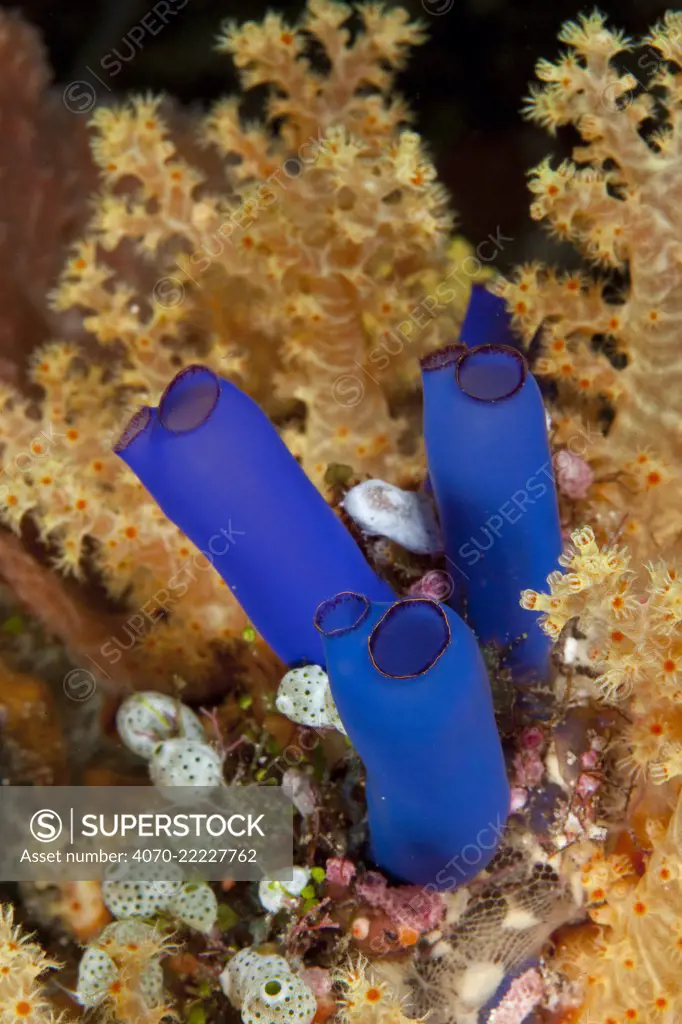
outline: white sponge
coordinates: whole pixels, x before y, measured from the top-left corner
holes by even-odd
[[[346,494],[343,505],[347,513],[362,530],[369,535],[386,537],[412,552],[418,554],[435,554],[442,551],[442,541],[432,502],[428,495],[420,492],[406,491],[381,480],[374,479],[357,484]]]

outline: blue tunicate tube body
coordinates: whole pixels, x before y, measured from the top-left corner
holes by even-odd
[[[521,352],[507,346],[485,345],[469,350],[454,347],[432,354],[422,363],[424,395],[424,436],[430,477],[439,514],[449,573],[465,582],[468,621],[482,643],[494,642],[508,652],[508,663],[518,684],[529,685],[547,679],[551,644],[530,613],[519,606],[522,589],[544,590],[548,574],[556,569],[562,547],[558,506],[542,396]]]
[[[481,284],[473,284],[471,291],[470,298],[460,330],[459,341],[470,349],[483,344],[498,344],[514,346],[515,338],[511,325],[512,319],[507,310],[505,300],[497,296]]]
[[[375,862],[398,878],[417,884],[431,883],[445,890],[468,882],[489,863],[497,849],[509,811],[510,794],[485,665],[472,632],[453,610],[427,599],[407,599],[390,604],[369,602],[363,594],[338,594],[319,606],[315,621],[323,635],[332,692],[339,714],[366,770],[366,790],[371,849]]]
[[[331,592],[358,588],[375,600],[391,600],[394,592],[373,571],[350,534],[316,489],[258,405],[234,385],[201,366],[186,369],[170,383],[157,409],[143,409],[134,417],[116,449],[163,510],[213,564],[264,639],[287,664],[324,663],[321,638],[313,623],[316,606]]]

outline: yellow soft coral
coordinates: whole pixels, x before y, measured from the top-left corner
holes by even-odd
[[[342,1024],[414,1024],[415,1019],[405,1014],[403,1004],[405,999],[392,990],[391,982],[379,978],[377,972],[366,958],[359,957],[344,966],[336,969],[333,975],[333,979],[339,990],[337,1017]],[[416,1018],[416,1024],[421,1024],[423,1018]]]
[[[406,12],[367,4],[357,8],[365,28],[352,40],[344,25],[352,9],[343,4],[312,0],[299,26],[290,29],[280,15],[270,14],[261,25],[227,26],[220,48],[233,55],[246,89],[267,82],[278,88],[267,104],[265,129],[241,130],[235,103],[220,104],[206,122],[205,137],[224,157],[240,161],[231,169],[238,201],[214,201],[203,227],[208,241],[182,261],[199,317],[207,312],[214,328],[249,350],[247,382],[259,394],[265,360],[267,382],[275,359],[277,395],[281,399],[297,399],[306,406],[305,431],[288,431],[287,440],[318,484],[329,462],[349,463],[360,472],[385,473],[396,465],[397,444],[406,424],[390,415],[386,391],[414,378],[415,355],[446,334],[463,310],[461,302],[410,318],[428,293],[428,274],[449,272],[447,248],[451,218],[443,189],[435,183],[435,172],[416,133],[400,129],[410,116],[403,102],[392,94],[393,72],[403,64],[407,47],[423,41],[422,28],[408,22]],[[317,38],[326,51],[330,69],[323,74],[312,70],[306,57],[306,33]],[[390,354],[391,373],[382,376],[370,355],[395,336],[385,348]],[[277,135],[267,126],[284,119]]]
[[[84,1004],[96,1006],[103,1021],[113,1024],[159,1024],[178,1019],[178,1015],[166,998],[163,989],[160,959],[178,950],[172,938],[134,919],[128,919],[109,925],[87,949],[106,955],[116,972],[113,980],[98,991],[95,999]],[[87,952],[80,965],[79,988],[84,984]]]
[[[648,831],[652,849],[641,878],[629,857],[617,854],[606,856],[600,853],[588,860],[583,867],[581,879],[586,895],[589,915],[597,927],[575,938],[569,933],[565,948],[560,945],[554,964],[580,980],[585,996],[581,1009],[571,1018],[577,1024],[624,1024],[628,1022],[673,1024],[682,1018],[682,994],[678,981],[682,954],[682,801],[678,796],[675,810],[666,829],[659,821],[650,820]]]
[[[630,557],[625,549],[599,548],[589,527],[572,534],[574,549],[560,559],[566,571],[557,571],[549,576],[549,595],[525,590],[520,601],[525,608],[541,612],[541,626],[555,640],[572,620],[586,633],[591,666],[596,670],[595,688],[604,700],[618,706],[628,715],[623,731],[623,763],[634,767],[655,784],[662,784],[682,775],[682,585],[676,568],[662,562],[647,565],[645,581],[630,569]]]
[[[410,115],[393,91],[394,72],[424,33],[403,11],[369,4],[358,9],[364,28],[352,38],[344,25],[353,11],[344,4],[310,0],[300,25],[291,28],[275,13],[260,24],[227,25],[219,47],[233,56],[247,89],[260,82],[272,85],[264,125],[241,126],[236,100],[219,102],[201,126],[201,141],[224,159],[224,183],[190,159],[188,140],[177,141],[166,109],[156,97],[136,97],[123,106],[99,108],[93,116],[93,152],[102,180],[89,233],[75,247],[52,298],[57,311],[79,313],[98,350],[58,340],[34,353],[30,379],[43,390],[40,405],[9,385],[0,387],[4,519],[18,533],[29,515],[56,568],[82,578],[94,565],[110,596],[126,602],[132,613],[125,630],[102,647],[102,669],[132,648],[141,672],[167,676],[169,658],[179,673],[196,679],[214,663],[213,647],[240,634],[246,619],[210,565],[165,518],[110,449],[131,414],[141,403],[154,404],[177,370],[199,359],[223,375],[235,377],[286,426],[282,434],[318,484],[330,462],[350,464],[359,473],[410,475],[411,461],[397,451],[406,423],[390,414],[389,399],[413,384],[419,354],[443,340],[462,316],[471,280],[484,272],[462,243],[452,245],[446,198],[417,134],[402,128]],[[330,66],[318,73],[305,55],[311,33],[324,46]],[[220,526],[237,534],[245,524],[227,521]]]
[[[180,671],[201,673],[212,665],[211,643],[232,638],[246,621],[206,556],[196,551],[176,527],[169,523],[110,448],[121,428],[120,418],[126,414],[123,393],[112,385],[102,367],[84,365],[75,349],[55,343],[41,350],[30,372],[44,392],[41,421],[34,418],[32,401],[6,388],[0,398],[0,411],[5,432],[3,462],[4,518],[18,533],[28,512],[57,569],[82,578],[86,566],[95,565],[113,598],[127,599],[133,612],[122,630],[104,643],[98,663],[104,671],[122,658],[122,651],[132,649],[142,670],[167,676],[169,661]],[[187,609],[184,621],[172,618],[179,606]]]
[[[0,904],[0,1024],[58,1024],[65,1021],[64,1015],[55,1011],[43,988],[42,976],[61,965],[46,956],[42,948],[14,924],[12,906]]]
[[[402,128],[411,115],[393,92],[393,71],[403,64],[408,47],[423,41],[421,26],[409,22],[405,11],[364,4],[357,8],[365,28],[352,40],[344,25],[353,10],[343,4],[311,0],[299,26],[289,27],[280,14],[268,14],[262,24],[227,25],[218,46],[234,58],[246,90],[263,83],[271,85],[264,126],[242,127],[236,100],[220,102],[205,120],[201,138],[225,160],[226,186],[220,192],[178,152],[155,98],[137,99],[129,107],[99,110],[92,119],[97,132],[94,152],[104,183],[90,235],[69,267],[55,299],[60,310],[77,305],[90,311],[84,324],[104,344],[123,339],[131,361],[120,381],[153,398],[185,358],[168,342],[198,328],[205,339],[204,361],[225,373],[238,371],[256,397],[271,401],[273,371],[277,371],[275,396],[284,401],[298,400],[306,406],[305,428],[285,436],[318,484],[330,462],[351,463],[359,472],[384,473],[393,466],[404,422],[390,415],[386,390],[414,378],[415,355],[445,336],[462,314],[464,296],[421,309],[434,269],[444,278],[452,269],[447,253],[452,219],[444,192],[418,135]],[[168,271],[154,283],[147,302],[96,261],[95,245],[115,251],[123,238],[134,241],[140,254],[160,260]],[[388,375],[378,380],[367,359],[372,350],[396,331],[402,341]],[[330,68],[317,73],[305,55],[311,34],[324,46]]]
[[[605,444],[597,443],[586,454],[599,473],[592,494],[596,507],[586,512],[595,523],[612,509],[633,521],[631,541],[649,554],[678,540],[681,528],[671,512],[682,494],[681,477],[677,465],[682,449],[682,378],[678,349],[682,310],[682,226],[679,203],[682,72],[648,51],[639,82],[632,73],[618,70],[613,58],[635,48],[621,33],[608,30],[602,15],[595,13],[565,25],[559,37],[569,47],[556,62],[540,61],[535,71],[542,84],[532,90],[525,114],[554,133],[559,126],[572,124],[583,138],[570,159],[554,167],[547,159],[531,172],[532,217],[545,222],[556,237],[573,242],[592,266],[592,273],[560,274],[538,263],[522,267],[512,280],[500,282],[498,290],[507,300],[518,328],[528,341],[542,323],[541,353],[533,369],[556,382],[560,409],[603,427],[605,403],[615,415]],[[669,15],[646,42],[666,60],[680,57],[679,15]],[[658,121],[659,132],[651,131],[652,121]]]

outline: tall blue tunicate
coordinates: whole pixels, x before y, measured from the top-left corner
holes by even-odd
[[[329,593],[357,588],[375,600],[392,600],[394,591],[374,573],[355,541],[298,464],[258,405],[238,388],[203,366],[192,366],[178,374],[166,390],[157,409],[141,409],[128,426],[115,450],[134,472],[170,520],[179,526],[222,576],[254,626],[286,664],[325,663],[321,636],[312,623],[317,606]]]
[[[409,598],[389,604],[372,602],[360,593],[340,593],[321,604],[314,620],[323,637],[332,693],[343,724],[366,769],[366,791],[371,851],[376,863],[396,877],[417,884],[431,883],[444,889],[466,883],[488,864],[498,847],[509,811],[510,794],[486,669],[473,633],[453,610],[429,599]]]
[[[422,364],[424,399],[424,436],[430,477],[440,518],[448,570],[455,579],[464,580],[468,621],[482,643],[494,642],[508,652],[508,663],[519,686],[547,679],[551,641],[518,602],[523,589],[545,589],[548,574],[556,569],[562,546],[558,508],[543,400],[522,353],[508,346],[483,345],[469,351],[453,346],[430,355]]]
[[[474,284],[471,289],[469,301],[461,327],[458,340],[469,348],[477,347],[482,344],[498,344],[514,346],[515,336],[512,330],[512,318],[508,312],[505,300],[491,292],[483,284]]]

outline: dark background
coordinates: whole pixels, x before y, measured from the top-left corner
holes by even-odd
[[[399,87],[417,114],[417,128],[430,145],[442,180],[451,192],[462,232],[475,244],[497,229],[515,241],[505,249],[503,269],[511,262],[546,255],[548,243],[542,231],[529,222],[525,172],[550,151],[568,153],[570,137],[553,141],[540,129],[523,122],[519,112],[538,57],[554,59],[560,47],[555,37],[563,21],[593,7],[579,7],[571,0],[422,0],[408,0],[402,5],[428,25],[430,42],[416,49],[408,66],[400,75]],[[300,2],[265,3],[261,0],[189,0],[156,37],[146,34],[141,47],[115,76],[104,74],[99,62],[116,47],[129,53],[123,38],[153,6],[154,0],[93,0],[89,3],[47,0],[29,0],[21,5],[0,3],[18,10],[43,32],[58,86],[89,77],[87,67],[97,70],[106,85],[98,89],[98,95],[111,98],[130,90],[165,90],[185,103],[205,107],[211,100],[236,90],[236,79],[229,57],[213,52],[214,39],[224,19],[260,19],[270,6],[293,21],[304,5]],[[650,0],[623,0],[601,6],[614,26],[639,36],[663,15],[668,5]]]

